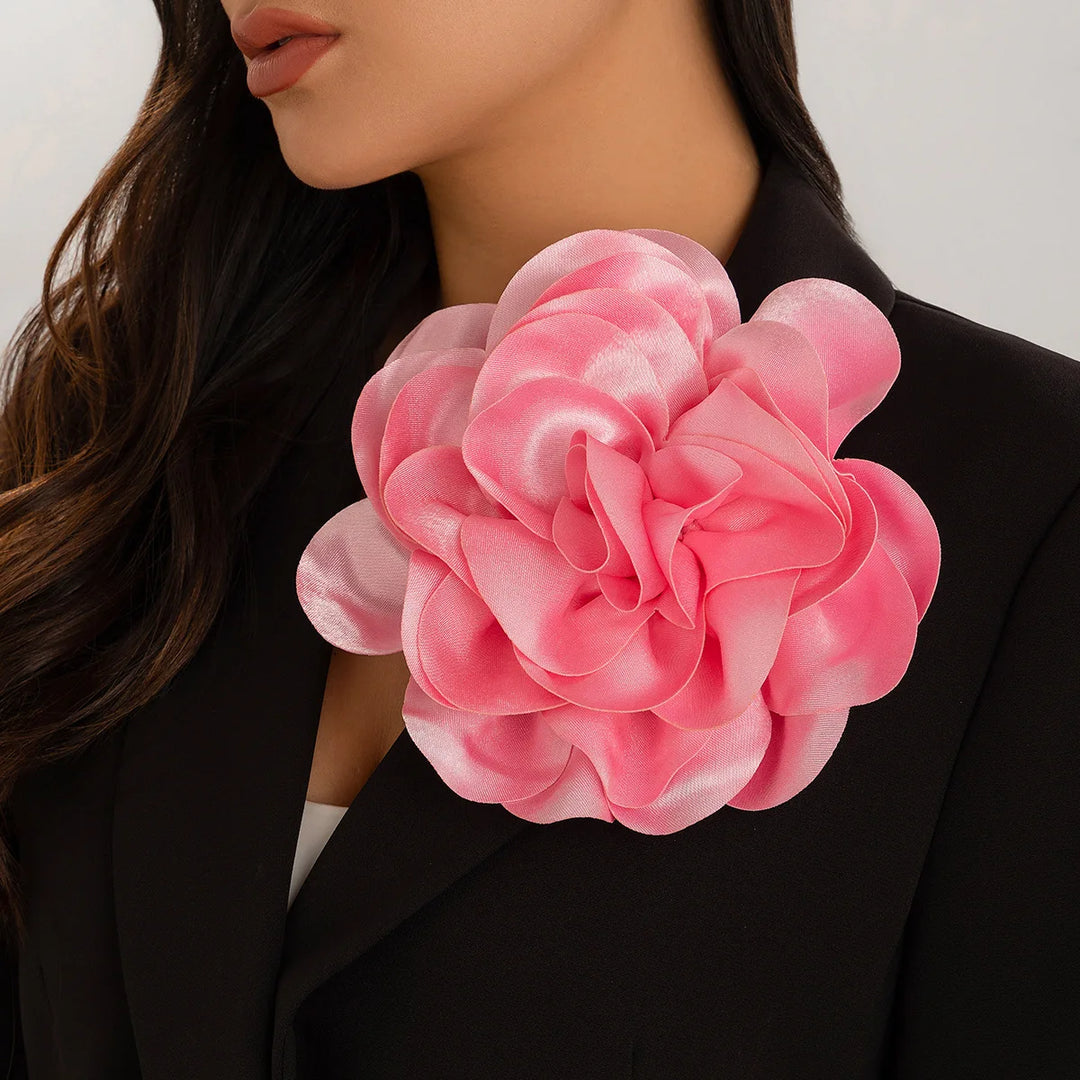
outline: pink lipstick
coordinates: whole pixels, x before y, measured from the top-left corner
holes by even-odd
[[[290,87],[331,47],[340,35],[340,31],[321,20],[301,13],[278,8],[257,8],[231,24],[232,38],[250,61],[247,72],[247,85],[252,95],[262,98]]]

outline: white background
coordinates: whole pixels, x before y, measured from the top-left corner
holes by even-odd
[[[1080,2],[1067,0],[794,0],[803,95],[841,174],[849,209],[868,249],[900,290],[1080,359],[1080,271],[1076,251],[1080,233]],[[150,0],[21,0],[6,6],[0,49],[0,349],[38,296],[48,250],[130,125],[154,67],[160,33]]]

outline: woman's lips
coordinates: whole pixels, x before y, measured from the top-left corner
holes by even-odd
[[[318,18],[283,8],[257,7],[232,23],[230,29],[234,41],[250,62],[247,73],[247,86],[254,96],[263,97],[287,88],[297,81],[340,35],[338,29]],[[275,43],[286,38],[292,39],[279,46]]]
[[[253,96],[262,98],[290,87],[337,41],[339,35],[310,35],[294,36],[283,45],[276,48],[268,47],[257,53],[250,61],[247,71],[247,86]]]

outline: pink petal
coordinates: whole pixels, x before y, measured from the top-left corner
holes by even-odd
[[[850,522],[846,496],[832,460],[821,451],[809,435],[791,421],[778,407],[756,371],[749,368],[736,368],[722,377],[733,387],[737,387],[767,415],[776,419],[801,446],[809,463],[817,475],[807,474],[809,483],[817,490],[821,490],[823,500],[832,505],[846,525]]]
[[[639,628],[622,650],[604,665],[584,674],[569,676],[555,673],[522,654],[518,661],[534,680],[566,701],[591,709],[625,712],[651,709],[677,692],[691,677],[700,659],[705,635],[703,618],[687,630],[658,615],[654,615]]]
[[[710,728],[738,716],[757,698],[773,664],[785,629],[789,606],[798,571],[786,571],[724,582],[708,594],[705,603],[705,620],[711,632],[706,635],[701,660],[692,678],[672,697],[654,707],[654,711],[670,723],[686,729]]]
[[[385,509],[392,522],[405,537],[437,556],[461,579],[471,585],[472,579],[460,545],[459,536],[462,522],[470,515],[499,516],[464,464],[460,449],[451,445],[436,445],[417,451],[398,465],[385,482],[383,497]]]
[[[736,457],[743,474],[722,504],[697,522],[699,528],[685,531],[681,541],[696,554],[704,569],[707,590],[724,580],[829,563],[844,549],[845,529],[835,510],[796,476],[748,445],[730,444],[727,452]]]
[[[740,309],[734,287],[722,262],[712,251],[693,239],[678,232],[652,228],[640,228],[627,231],[655,242],[673,254],[697,283],[703,294],[711,316],[711,337],[719,337],[741,321]],[[689,332],[688,337],[695,340]]]
[[[436,692],[432,697],[441,704],[484,714],[526,713],[563,705],[562,699],[538,685],[523,669],[507,636],[479,596],[453,574],[447,574],[438,582],[424,602],[416,627],[415,646],[424,686],[430,684]]]
[[[655,800],[667,785],[674,773],[699,751],[709,738],[708,733],[682,730],[666,723],[652,712],[606,712],[574,707],[566,707],[547,714],[545,720],[559,737],[584,752],[596,768],[609,801],[627,807],[639,807]]]
[[[612,597],[606,587],[609,576],[632,576],[634,588],[628,590],[632,600],[627,609],[635,608],[658,595],[666,586],[666,580],[654,554],[642,513],[644,504],[651,499],[651,490],[644,471],[638,463],[586,434],[586,489],[590,504],[611,552],[621,551],[625,556],[624,565],[606,563],[600,568],[599,583],[610,601]]]
[[[740,320],[734,289],[720,260],[704,246],[680,234],[660,229],[590,229],[571,234],[540,250],[515,273],[501,295],[493,315],[486,344],[489,352],[530,309],[555,297],[592,287],[617,287],[649,296],[674,314],[699,353],[707,336],[718,336]],[[678,272],[674,279],[660,263],[666,263]],[[710,317],[707,324],[701,324],[702,310]]]
[[[537,823],[545,824],[577,817],[590,817],[610,822],[614,819],[597,772],[585,753],[573,747],[565,768],[556,781],[544,790],[531,797],[503,802],[504,808],[519,817]]]
[[[803,333],[787,324],[763,319],[759,312],[748,322],[734,327],[711,344],[704,361],[711,391],[724,375],[741,368],[751,368],[760,378],[775,408],[808,436],[822,453],[828,456],[827,441],[828,390],[822,361],[813,346]]]
[[[482,302],[447,306],[436,309],[427,315],[408,333],[388,356],[382,369],[389,369],[404,356],[433,351],[442,352],[446,350],[465,349],[478,349],[485,352],[488,332],[496,304],[488,302]]]
[[[805,568],[800,576],[792,602],[792,614],[817,603],[841,587],[856,573],[868,556],[878,537],[878,518],[874,503],[866,492],[851,475],[841,475],[840,479],[846,491],[851,509],[851,526],[841,551],[833,560],[823,564]]]
[[[811,454],[812,444],[807,448],[783,419],[777,417],[752,398],[735,377],[722,379],[706,399],[678,419],[670,432],[668,444],[687,443],[709,447],[727,455],[741,465],[746,447],[766,457],[799,479],[824,500],[830,500],[829,485]],[[746,372],[751,378],[758,378],[751,372]]]
[[[762,691],[771,711],[789,716],[836,710],[874,700],[889,692],[904,674],[914,650],[917,619],[910,588],[881,545],[875,544],[865,562],[845,585],[817,603],[798,612],[789,618],[773,667]]]
[[[471,417],[523,383],[549,376],[560,376],[584,383],[622,403],[640,419],[655,441],[664,438],[673,418],[704,397],[708,389],[700,359],[671,315],[647,297],[612,289],[593,289],[552,300],[531,311],[491,350],[477,383],[470,412]]]
[[[611,558],[603,531],[591,512],[581,509],[570,499],[565,496],[559,502],[552,520],[552,536],[554,544],[570,565],[582,572],[593,573]]]
[[[827,456],[832,457],[850,430],[879,404],[898,375],[900,363],[899,345],[888,318],[871,301],[856,290],[838,281],[820,278],[804,278],[781,285],[766,296],[751,320],[758,318],[778,321],[793,326],[808,338],[821,358],[829,388],[829,410]]]
[[[781,804],[800,792],[818,775],[834,751],[845,728],[849,713],[848,708],[802,716],[772,715],[773,731],[766,753],[753,777],[729,802],[730,807],[745,810],[763,810]]]
[[[937,584],[941,558],[939,533],[930,512],[920,497],[905,480],[883,465],[863,459],[848,458],[835,461],[837,468],[852,474],[873,501],[878,516],[878,539],[906,580],[912,592],[919,620],[923,617]]]
[[[566,489],[565,457],[575,431],[583,430],[637,461],[652,451],[652,440],[638,419],[622,405],[596,389],[562,377],[544,377],[518,387],[474,417],[461,441],[464,461],[484,491],[540,537],[551,539],[551,520]]]
[[[446,784],[464,798],[482,802],[500,802],[531,797],[550,788],[564,770],[571,752],[570,745],[558,737],[538,713],[490,716],[448,708],[426,695],[415,681],[410,680],[404,697],[403,716],[408,734]]]
[[[712,447],[686,442],[678,442],[660,447],[648,460],[648,481],[654,497],[698,512],[707,511],[707,504],[720,502],[722,497],[742,475],[742,470],[730,456]]]
[[[378,492],[379,466],[382,440],[390,410],[402,387],[413,377],[429,368],[446,364],[474,367],[483,361],[483,348],[467,344],[477,338],[491,316],[482,309],[491,305],[460,305],[431,313],[406,336],[382,366],[365,382],[355,406],[351,424],[351,441],[356,469],[366,496],[371,497]],[[413,346],[421,342],[430,347],[422,349]],[[437,336],[445,331],[444,341],[440,343]]]
[[[421,548],[415,548],[411,554],[401,621],[401,647],[412,677],[424,692],[442,705],[453,708],[455,704],[446,699],[427,676],[424,667],[427,649],[420,646],[419,628],[422,615],[428,601],[442,581],[451,574],[444,562]]]
[[[380,491],[384,487],[389,476],[403,460],[418,451],[434,445],[446,444],[459,447],[467,422],[468,405],[483,356],[476,352],[473,363],[461,364],[442,363],[418,373],[402,386],[387,415],[379,460]]]
[[[296,588],[300,605],[320,636],[340,649],[355,654],[387,654],[401,650],[401,622],[410,552],[396,541],[375,512],[371,499],[364,498],[341,509],[316,532],[302,553],[296,572]]]
[[[598,669],[624,648],[639,626],[651,616],[651,608],[625,612],[613,608],[595,584],[595,575],[587,575],[570,566],[551,542],[543,541],[518,521],[472,516],[461,524],[460,542],[479,594],[520,652],[545,670],[566,675],[580,675]]]
[[[770,737],[770,717],[758,694],[741,715],[710,731],[708,739],[700,751],[676,772],[663,792],[649,804],[636,808],[612,805],[612,810],[616,818],[624,825],[639,832],[654,835],[670,834],[704,819],[725,805],[733,795],[743,789],[766,753]]]
[[[688,546],[682,542],[683,526],[695,510],[674,506],[662,500],[656,499],[643,506],[643,515],[653,549],[656,553],[669,588],[655,599],[657,610],[675,624],[688,627],[693,625],[705,584],[705,576],[700,560]]]

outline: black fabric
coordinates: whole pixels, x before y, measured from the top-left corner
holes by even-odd
[[[674,835],[654,838],[589,818],[538,826],[452,793],[403,732],[349,808],[287,913],[288,889],[329,654],[295,601],[295,562],[318,525],[360,494],[347,436],[361,368],[338,371],[257,504],[251,526],[254,590],[237,590],[205,647],[165,693],[78,759],[40,768],[16,789],[15,818],[29,891],[30,938],[10,979],[30,1080],[380,1080],[451,1078],[612,1080],[1072,1078],[1080,1075],[1080,804],[1075,777],[1080,754],[1080,367],[1075,360],[963,318],[896,289],[783,157],[774,155],[728,268],[747,317],[772,287],[799,276],[834,277],[862,291],[890,318],[902,347],[902,371],[884,402],[848,436],[837,455],[867,457],[893,468],[921,494],[941,530],[942,572],[906,676],[889,696],[852,709],[847,729],[823,772],[798,796],[766,812],[723,809]]]

